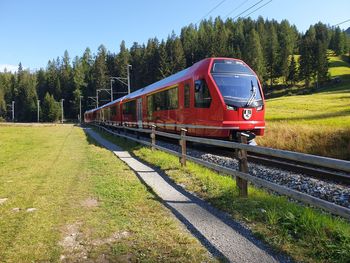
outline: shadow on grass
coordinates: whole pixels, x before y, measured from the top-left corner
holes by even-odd
[[[350,67],[350,64],[346,61],[349,59],[345,56],[342,56],[342,60],[331,60],[329,63],[329,68],[338,67]]]
[[[283,97],[288,96],[307,95],[323,93],[327,92],[328,93],[337,93],[350,92],[350,74],[341,75],[341,83],[332,83],[331,80],[325,83],[321,84],[319,88],[316,89],[314,86],[308,88],[300,86],[289,87],[283,86],[277,86],[272,88],[265,91],[265,95],[266,99],[274,99]]]

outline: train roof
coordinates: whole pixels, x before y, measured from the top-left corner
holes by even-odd
[[[192,72],[202,65],[211,61],[211,60],[218,59],[232,59],[234,58],[211,57],[213,58],[208,58],[201,60],[200,61],[185,69],[156,82],[149,85],[143,88],[137,90],[131,93],[99,107],[85,112],[86,113],[90,113],[103,108],[124,100],[131,100],[138,97],[148,93],[151,93],[167,86],[171,86],[180,81],[187,79],[190,72]],[[233,60],[238,60],[240,59],[235,59]]]

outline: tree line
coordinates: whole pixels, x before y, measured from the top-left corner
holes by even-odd
[[[332,49],[338,56],[349,52],[349,36],[338,27],[334,28],[321,23],[314,24],[304,33],[299,32],[296,27],[285,20],[278,22],[274,20],[265,20],[261,17],[256,20],[249,19],[239,19],[235,21],[231,19],[223,20],[218,17],[214,19],[203,20],[198,26],[191,24],[182,28],[180,35],[170,34],[167,39],[150,38],[147,43],[141,44],[136,42],[128,49],[122,40],[118,54],[107,50],[103,45],[99,46],[96,55],[87,47],[82,56],[75,56],[72,61],[66,50],[62,56],[48,61],[46,68],[35,71],[23,70],[21,63],[16,73],[5,72],[0,74],[0,118],[7,119],[11,117],[9,106],[15,100],[15,117],[17,121],[36,121],[37,107],[37,100],[40,100],[42,121],[56,121],[60,116],[60,100],[64,98],[64,114],[67,119],[77,119],[81,99],[83,112],[94,107],[94,100],[88,97],[96,95],[96,89],[109,89],[110,77],[116,77],[127,78],[127,66],[132,64],[131,73],[131,91],[136,90],[179,71],[206,57],[232,57],[242,59],[256,71],[266,89],[278,84],[289,86],[302,81],[307,88],[314,82],[323,83],[329,78],[327,50]],[[113,88],[115,92],[114,98],[122,96],[127,90],[126,86],[119,82],[113,82]],[[106,103],[111,96],[106,92],[100,92],[100,105]]]

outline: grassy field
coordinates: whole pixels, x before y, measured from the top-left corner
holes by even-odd
[[[290,202],[287,198],[270,194],[264,190],[249,185],[249,198],[239,198],[235,182],[231,177],[219,174],[189,161],[186,167],[181,167],[177,157],[158,151],[153,152],[147,147],[139,146],[131,142],[101,133],[108,139],[120,145],[141,159],[162,170],[173,180],[220,209],[227,212],[234,218],[243,222],[251,228],[255,235],[264,240],[274,248],[288,254],[297,261],[308,262],[349,262],[350,254],[350,225],[348,221],[330,216],[320,211]]]
[[[95,262],[137,262],[141,261],[156,262],[208,262],[213,261],[199,242],[187,231],[140,181],[133,172],[110,152],[98,146],[87,138],[83,130],[73,125],[34,127],[0,127],[0,262],[74,262],[78,261]]]
[[[309,153],[350,160],[350,64],[346,62],[339,57],[330,57],[330,73],[332,77],[336,76],[341,77],[341,83],[337,84],[328,84],[313,93],[308,95],[286,96],[267,100],[266,105],[266,119],[267,123],[266,136],[257,139],[260,145],[283,149],[299,151]]]

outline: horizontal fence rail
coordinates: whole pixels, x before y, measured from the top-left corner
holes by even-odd
[[[247,197],[247,186],[246,182],[249,181],[258,186],[264,187],[282,195],[288,196],[294,199],[323,209],[336,215],[341,216],[350,220],[350,209],[315,197],[268,181],[251,175],[248,172],[247,167],[245,167],[246,157],[246,151],[302,162],[315,165],[350,172],[350,162],[341,160],[288,151],[272,149],[267,147],[253,146],[242,143],[195,137],[185,135],[186,130],[182,129],[181,134],[182,135],[157,131],[155,126],[150,129],[141,129],[123,126],[110,126],[119,129],[149,133],[151,138],[151,142],[147,142],[127,135],[119,132],[115,132],[102,126],[93,124],[97,127],[117,136],[132,140],[139,143],[174,155],[180,158],[180,164],[186,165],[186,159],[219,172],[230,175],[236,178],[237,186],[239,190],[240,196]],[[240,172],[239,171],[215,164],[190,156],[186,154],[186,141],[194,142],[211,145],[235,149],[236,156],[239,161]],[[155,139],[156,135],[176,139],[178,139],[181,147],[181,152],[174,151],[157,145]]]

